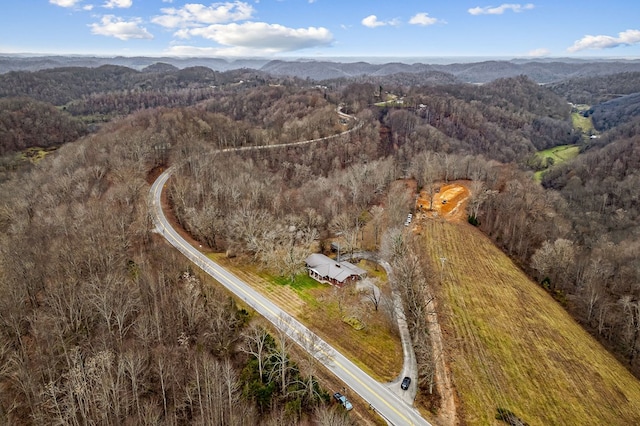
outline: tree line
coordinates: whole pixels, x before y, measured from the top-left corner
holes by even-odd
[[[551,285],[557,286],[571,297],[570,307],[584,324],[628,362],[634,372],[638,374],[638,309],[640,297],[640,271],[638,237],[638,220],[640,213],[638,194],[640,159],[639,140],[637,135],[616,139],[602,147],[595,147],[575,159],[572,163],[555,168],[545,175],[542,182],[545,187],[556,191],[562,196],[561,212],[569,221],[571,226],[563,236],[571,243],[562,243],[566,248],[561,249],[569,255],[569,265],[557,279],[551,281]],[[557,275],[558,266],[543,261],[539,268],[540,274]]]

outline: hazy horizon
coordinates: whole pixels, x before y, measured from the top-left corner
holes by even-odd
[[[127,58],[167,59],[176,60],[194,60],[211,61],[222,60],[229,63],[245,61],[266,62],[274,61],[297,62],[328,62],[347,63],[364,62],[372,64],[400,63],[409,64],[419,63],[441,65],[460,63],[468,63],[492,61],[499,61],[508,62],[512,61],[523,62],[564,62],[639,61],[640,57],[593,56],[575,57],[529,57],[507,56],[384,56],[325,56],[307,57],[303,56],[295,57],[282,56],[274,57],[259,57],[255,56],[239,57],[175,55],[109,55],[87,54],[62,54],[40,53],[6,53],[0,52],[0,57],[9,57],[26,59],[33,58],[87,58],[104,59]]]

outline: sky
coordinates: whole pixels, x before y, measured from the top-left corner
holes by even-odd
[[[166,56],[290,58],[392,57],[490,57],[497,58],[530,57],[595,57],[640,58],[640,0],[539,0],[528,3],[503,3],[484,0],[257,0],[210,2],[174,0],[0,0],[0,54],[36,54],[114,56]]]

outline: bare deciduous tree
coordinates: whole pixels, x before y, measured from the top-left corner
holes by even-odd
[[[479,211],[482,204],[488,196],[484,182],[477,179],[473,179],[470,186],[471,195],[469,201],[469,216],[477,219],[479,216]]]
[[[625,328],[624,335],[628,348],[628,358],[629,364],[633,364],[636,355],[638,351],[638,338],[640,334],[640,301],[636,300],[630,295],[624,295],[619,302],[622,306],[624,317]]]
[[[357,424],[342,407],[335,405],[323,405],[316,407],[314,413],[314,417],[320,426],[353,426]]]
[[[359,219],[359,217],[354,217],[354,215],[346,213],[343,213],[338,216],[333,218],[330,224],[330,228],[336,235],[340,235],[344,243],[344,252],[348,252],[353,253],[358,246],[358,236],[362,224]]]
[[[142,415],[140,400],[141,389],[144,389],[147,385],[145,376],[147,372],[147,361],[143,353],[136,351],[130,350],[122,353],[120,360],[123,364],[124,369],[131,385],[131,393],[135,402],[136,412],[136,417],[140,418]]]
[[[579,272],[577,277],[579,293],[583,302],[586,306],[586,320],[590,323],[594,315],[596,307],[603,297],[607,282],[613,271],[613,266],[601,257],[597,257],[590,262],[583,268]]]
[[[281,317],[278,322],[282,325],[278,326],[277,337],[270,356],[271,364],[271,370],[269,373],[269,380],[276,380],[278,384],[281,396],[286,397],[288,392],[288,386],[292,367],[289,356],[291,341],[287,334],[289,327],[287,318]]]
[[[572,241],[565,239],[557,239],[555,242],[545,241],[542,246],[532,255],[531,260],[532,267],[537,271],[540,279],[548,278],[550,282],[550,288],[553,290],[559,287],[561,288],[566,285],[566,281],[571,277],[575,254],[575,250]]]
[[[267,331],[259,325],[253,324],[243,334],[245,343],[241,348],[242,351],[255,357],[258,363],[258,369],[261,380],[264,379],[264,363],[268,354],[268,344],[270,337]]]
[[[372,303],[376,311],[378,311],[379,306],[382,299],[382,294],[378,286],[376,281],[371,280],[364,291],[368,300]]]

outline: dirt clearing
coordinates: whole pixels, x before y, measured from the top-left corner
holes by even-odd
[[[440,217],[452,222],[465,222],[467,218],[466,208],[469,196],[471,195],[468,187],[469,181],[457,181],[444,184],[430,193],[428,190],[423,190],[419,193],[416,204],[416,211],[424,218],[436,218]]]

